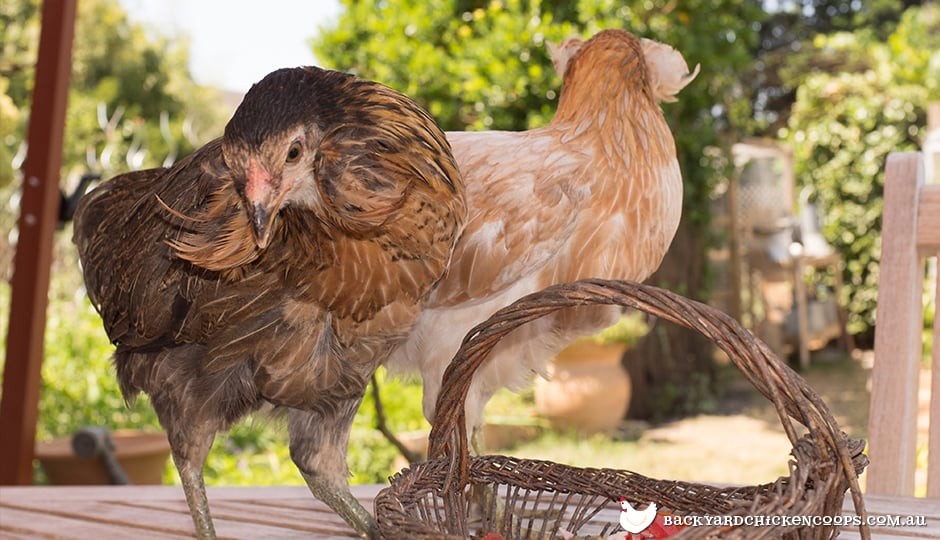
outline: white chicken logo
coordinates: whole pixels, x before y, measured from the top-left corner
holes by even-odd
[[[639,533],[645,530],[652,524],[656,517],[657,513],[657,505],[652,501],[645,510],[637,510],[632,507],[625,497],[620,497],[621,512],[619,521],[622,528],[628,532],[634,534]]]

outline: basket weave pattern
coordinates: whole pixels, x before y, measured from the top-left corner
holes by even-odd
[[[587,280],[550,287],[519,300],[472,329],[445,373],[430,437],[430,460],[398,473],[375,500],[376,517],[383,535],[388,538],[474,538],[493,531],[505,538],[559,538],[563,530],[582,537],[605,537],[622,529],[608,518],[621,496],[640,506],[654,501],[659,509],[677,515],[737,516],[840,516],[846,490],[851,490],[857,513],[864,519],[865,512],[856,476],[867,466],[863,441],[851,440],[842,433],[827,406],[808,384],[735,320],[713,308],[659,288],[622,281]],[[701,333],[727,354],[750,383],[772,402],[793,447],[788,476],[764,485],[724,488],[686,482],[651,479],[629,471],[574,467],[546,461],[518,459],[506,456],[469,456],[464,404],[474,372],[482,365],[499,340],[521,325],[564,308],[601,304],[631,307]],[[784,519],[769,523],[686,527],[676,538],[832,538],[839,527],[807,525]],[[868,529],[861,527],[862,538],[869,537]]]

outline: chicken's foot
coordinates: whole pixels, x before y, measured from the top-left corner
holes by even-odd
[[[379,532],[377,524],[369,512],[352,496],[351,492],[338,486],[316,474],[301,473],[313,496],[326,504],[348,523],[364,538],[379,539]]]

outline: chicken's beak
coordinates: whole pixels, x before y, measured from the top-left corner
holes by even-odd
[[[276,183],[272,178],[255,160],[251,160],[248,167],[245,192],[246,208],[256,244],[260,250],[268,247],[274,218],[277,212],[280,199],[277,195],[275,187]]]
[[[248,211],[256,244],[260,250],[266,248],[270,241],[270,234],[272,218],[272,212],[263,204],[255,204],[248,207]]]

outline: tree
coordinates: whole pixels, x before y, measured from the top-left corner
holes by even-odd
[[[188,72],[186,42],[172,43],[164,38],[149,36],[140,25],[130,22],[116,0],[82,0],[78,5],[66,126],[64,140],[63,189],[68,190],[82,173],[95,172],[110,176],[130,169],[157,166],[167,159],[183,156],[221,130],[223,114],[219,106],[218,91],[195,85]],[[0,276],[9,277],[13,250],[7,243],[17,215],[14,193],[19,189],[16,179],[16,162],[23,155],[40,29],[39,0],[0,0],[0,32],[3,54],[0,58],[0,200],[12,202],[0,209]]]
[[[760,38],[753,53],[756,59],[750,72],[741,79],[748,88],[754,105],[754,122],[749,126],[750,134],[775,138],[778,130],[786,126],[791,109],[796,99],[797,86],[789,75],[801,69],[804,74],[817,70],[828,71],[851,70],[852,66],[838,63],[840,59],[824,55],[817,57],[814,53],[819,51],[812,45],[814,38],[840,32],[857,32],[867,34],[878,40],[885,40],[894,30],[907,7],[923,3],[918,0],[789,0],[775,3],[758,30]],[[813,64],[796,66],[796,59]]]
[[[653,8],[641,1],[583,0],[579,2],[507,0],[503,1],[435,0],[427,3],[410,0],[344,0],[345,10],[334,27],[324,29],[313,44],[317,56],[329,66],[381,81],[417,99],[448,129],[525,129],[545,124],[554,110],[560,82],[551,65],[544,43],[577,34],[587,38],[601,28],[626,28],[639,35],[672,44],[682,51],[691,65],[702,63],[700,78],[682,93],[678,103],[663,107],[675,133],[685,184],[684,220],[674,246],[654,281],[692,297],[705,296],[705,249],[708,243],[708,198],[715,183],[724,175],[723,149],[740,118],[749,118],[751,111],[738,79],[751,63],[750,51],[757,45],[755,25],[763,15],[756,3],[743,0],[677,0]],[[661,405],[666,411],[690,407],[681,397],[692,382],[691,372],[710,373],[708,350],[682,329],[656,327],[650,343],[670,343],[669,363],[649,353],[630,361],[632,374],[650,394],[671,395],[676,399]],[[638,404],[647,401],[640,390]]]
[[[839,33],[817,37],[804,58],[797,59],[793,70],[785,73],[798,90],[785,135],[794,147],[795,171],[801,184],[810,190],[811,198],[820,204],[827,219],[822,233],[842,255],[844,263],[843,279],[846,284],[843,304],[848,306],[850,329],[863,345],[871,343],[875,318],[885,158],[889,152],[919,149],[927,102],[940,99],[940,6],[933,4],[907,10],[895,30],[882,41],[871,32]],[[842,68],[827,72],[806,68],[824,63]]]
[[[0,46],[2,50],[0,57],[0,188],[9,183],[14,173],[13,161],[20,141],[24,139],[22,132],[25,121],[25,95],[33,72],[32,67],[38,46],[39,28],[38,1],[8,0],[0,0]]]
[[[112,161],[91,165],[106,168],[108,173],[161,164],[167,155],[184,155],[221,127],[222,113],[216,91],[198,86],[192,81],[187,68],[188,50],[185,42],[173,42],[161,37],[148,35],[140,25],[131,23],[116,0],[85,0],[79,2],[74,41],[68,115],[66,128],[64,176],[88,169],[88,151],[94,151],[99,158],[104,147],[110,142]],[[39,0],[0,0],[0,35],[3,39],[3,58],[0,62],[0,113],[4,119],[0,141],[0,186],[7,185],[13,177],[10,160],[25,139],[39,34]],[[104,127],[110,119],[117,120],[109,132]],[[161,116],[167,117],[161,127]]]

